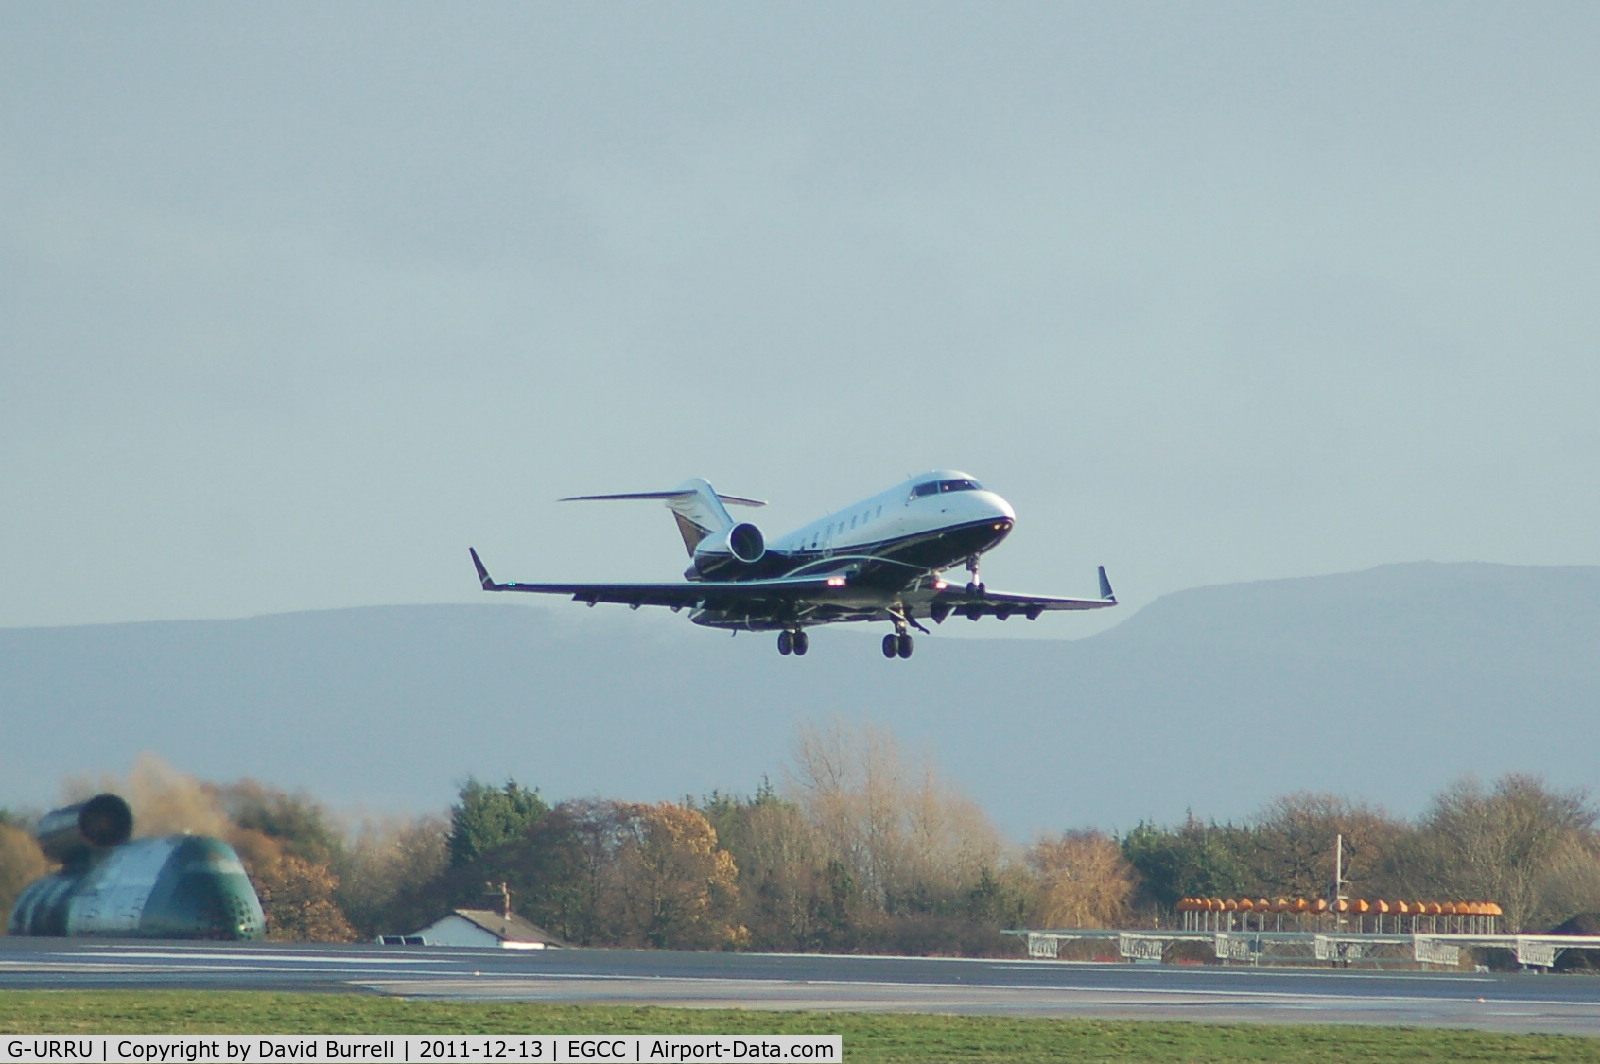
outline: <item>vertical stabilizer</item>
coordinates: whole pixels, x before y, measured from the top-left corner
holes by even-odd
[[[709,483],[703,479],[695,478],[686,482],[666,500],[673,513],[688,554],[692,556],[700,542],[713,533],[730,528],[734,523],[723,503]]]

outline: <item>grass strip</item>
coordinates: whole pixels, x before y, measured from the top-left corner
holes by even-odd
[[[1447,1029],[1350,1026],[1296,1026],[899,1014],[680,1009],[653,1007],[544,1005],[539,1003],[447,1002],[346,994],[298,994],[215,991],[11,991],[0,993],[0,1034],[840,1034],[848,1064],[903,1062],[1104,1062],[1209,1064],[1213,1062],[1342,1062],[1357,1064],[1495,1061],[1600,1062],[1600,1039],[1547,1035],[1518,1035]]]

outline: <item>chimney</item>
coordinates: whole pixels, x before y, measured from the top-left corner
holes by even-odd
[[[502,900],[502,915],[504,919],[509,919],[512,913],[511,902],[511,896],[508,885],[504,880],[500,884]]]
[[[509,919],[512,914],[511,895],[508,884],[505,880],[497,883],[487,881],[485,893],[491,896],[499,895],[501,902],[500,911],[503,919]]]

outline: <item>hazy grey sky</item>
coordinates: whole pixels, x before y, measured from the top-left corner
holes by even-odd
[[[1417,559],[1600,564],[1600,8],[1592,4],[1315,4],[71,5],[4,2],[0,21],[0,626],[239,616],[296,609],[479,598],[464,548],[475,543],[505,579],[674,579],[684,564],[668,515],[652,507],[558,506],[560,494],[663,488],[692,475],[776,502],[759,520],[773,534],[922,469],[950,465],[978,475],[1016,504],[1021,524],[985,570],[993,586],[1086,593],[1103,561],[1130,605],[1195,584],[1321,573]],[[1088,620],[1041,620],[1032,634],[1082,635]]]

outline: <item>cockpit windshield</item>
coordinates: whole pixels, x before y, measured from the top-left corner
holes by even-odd
[[[952,479],[919,483],[913,487],[911,497],[915,499],[937,494],[951,492],[982,490],[982,486],[979,482],[969,479]]]

